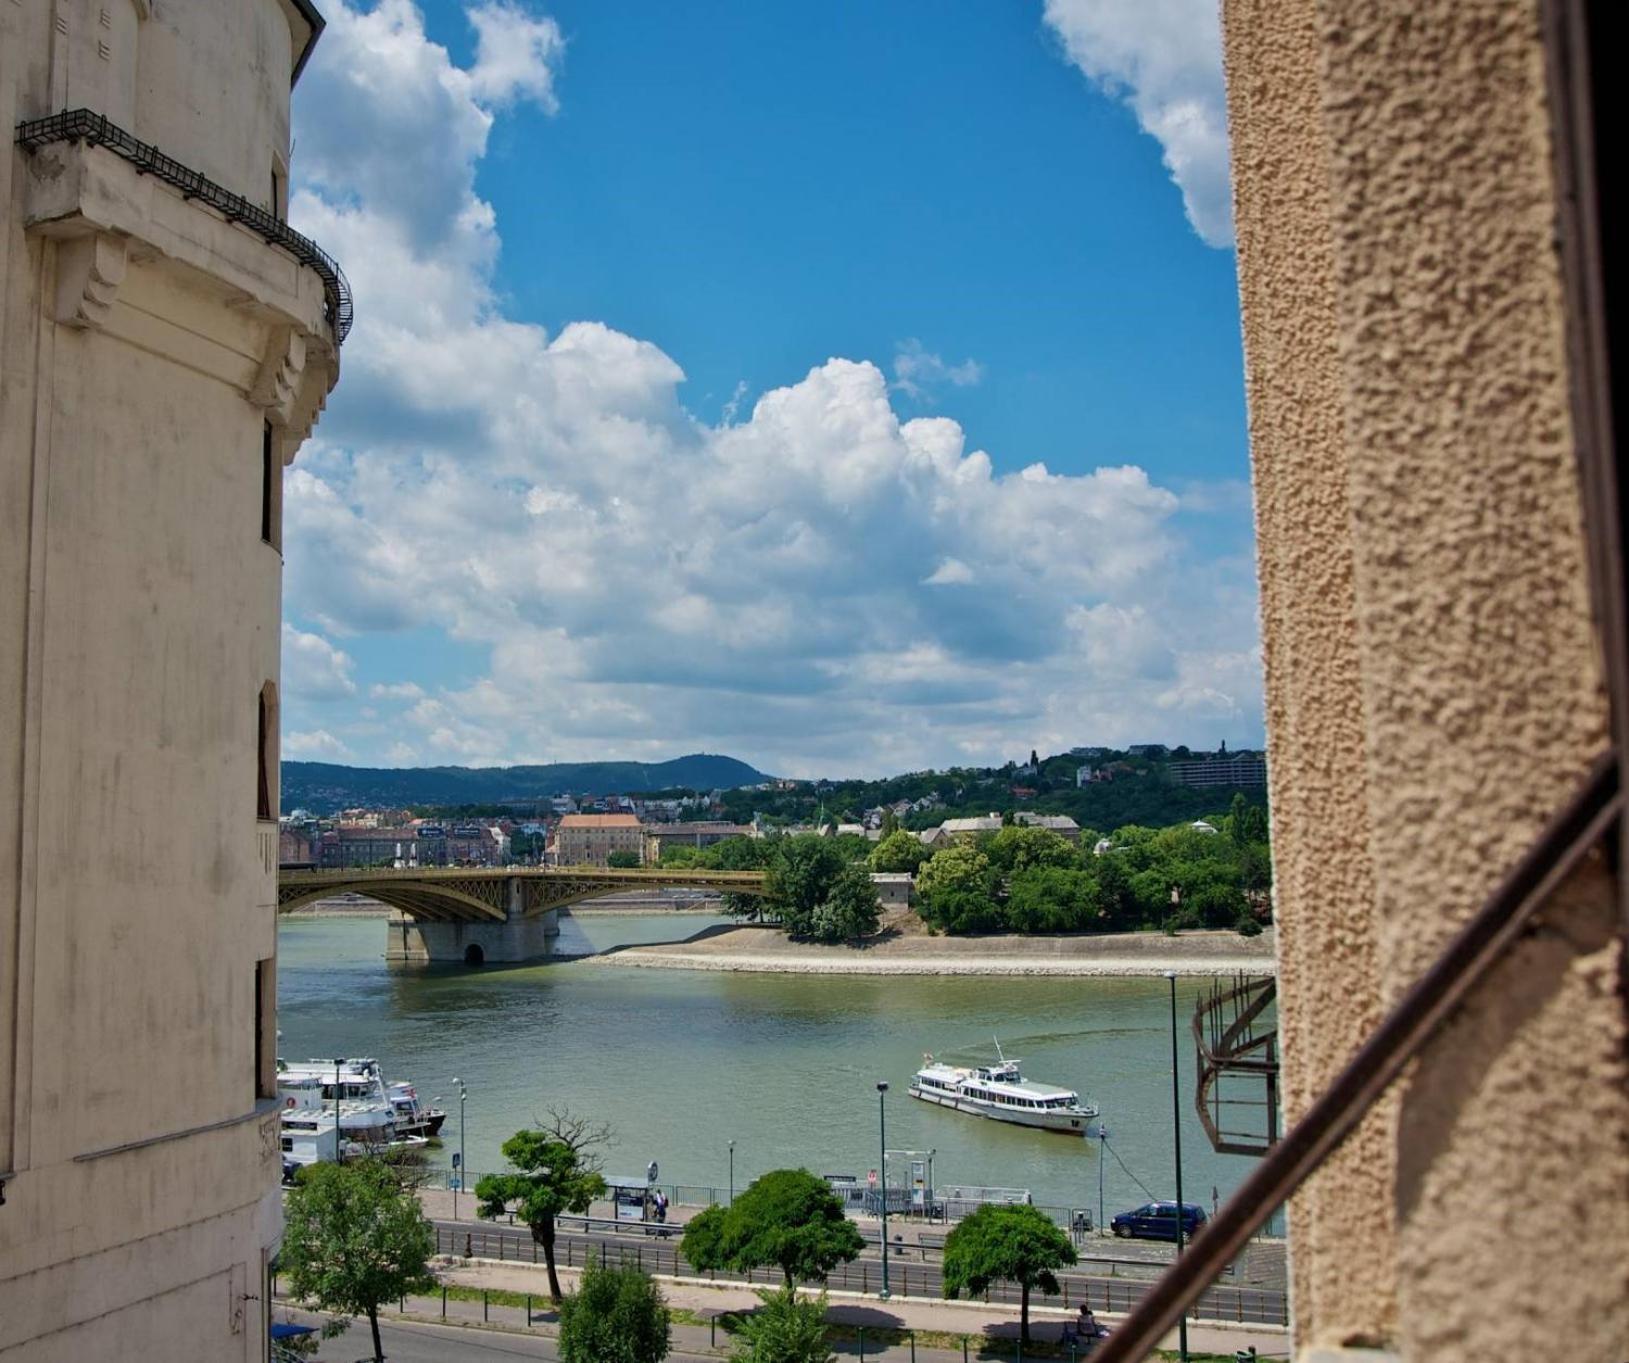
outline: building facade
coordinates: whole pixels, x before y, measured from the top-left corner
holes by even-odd
[[[660,862],[664,849],[678,846],[705,847],[736,837],[750,837],[755,833],[751,826],[718,821],[648,824],[643,827],[644,862],[653,865]]]
[[[1624,755],[1623,582],[1616,496],[1611,389],[1600,337],[1622,327],[1599,283],[1601,253],[1618,243],[1593,188],[1602,178],[1591,147],[1592,22],[1607,6],[1552,0],[1226,0],[1223,12],[1265,658],[1285,1116],[1301,1118],[1373,1031],[1473,918],[1606,754]],[[1462,1361],[1534,1356],[1629,1359],[1629,1118],[1622,880],[1599,846],[1547,891],[1534,924],[1515,938],[1344,1144],[1290,1202],[1292,1316],[1297,1358]]]
[[[1180,760],[1167,763],[1166,770],[1174,780],[1186,785],[1208,787],[1265,787],[1267,779],[1266,762],[1264,756],[1248,753],[1235,753],[1197,760]]]
[[[629,814],[568,814],[561,819],[555,834],[557,863],[563,866],[578,865],[607,866],[611,854],[615,852],[631,853],[643,862],[645,830],[636,816]]]
[[[334,264],[286,227],[290,88],[322,25],[309,0],[12,0],[0,5],[0,114],[9,133],[0,160],[0,1000],[0,1356],[30,1363],[93,1359],[254,1360],[266,1357],[266,1267],[281,1238],[275,1056],[278,707],[282,476],[335,380],[350,299]],[[101,830],[93,857],[75,835],[88,819]]]

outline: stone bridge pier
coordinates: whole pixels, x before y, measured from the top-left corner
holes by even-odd
[[[465,921],[424,920],[394,909],[388,921],[386,961],[395,964],[461,964],[473,966],[538,960],[552,955],[552,939],[559,934],[557,909],[529,914],[525,913],[525,883],[517,877],[504,882],[505,920]]]

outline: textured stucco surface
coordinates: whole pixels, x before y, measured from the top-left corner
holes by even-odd
[[[1268,678],[1287,1099],[1293,1109],[1332,1057],[1371,1027],[1377,1006],[1394,1004],[1568,796],[1607,738],[1571,428],[1544,56],[1535,4],[1502,0],[1229,0],[1225,12]],[[1540,924],[1394,1091],[1395,1132],[1363,1166],[1327,1169],[1292,1217],[1297,1344],[1389,1343],[1406,1359],[1629,1356],[1629,1095],[1607,872],[1592,863],[1556,895]],[[1327,1235],[1353,1196],[1372,1200],[1372,1217]],[[1345,873],[1316,864],[1319,846]]]
[[[1357,661],[1357,631],[1326,148],[1321,126],[1317,20],[1313,0],[1239,0],[1230,7],[1226,36],[1234,178],[1247,187],[1236,207],[1264,644],[1276,893],[1285,1117],[1294,1122],[1334,1075],[1381,1014],[1365,785],[1363,707]],[[1395,1272],[1389,1192],[1394,1172],[1395,1097],[1388,1097],[1289,1208],[1294,1319],[1301,1340],[1310,1321],[1334,1339],[1390,1333]],[[1306,906],[1340,904],[1342,912],[1307,912]]]

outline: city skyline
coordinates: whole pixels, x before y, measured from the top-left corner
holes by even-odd
[[[383,2],[369,8],[337,3],[296,102],[293,220],[345,260],[359,303],[343,384],[288,483],[284,757],[372,765],[523,763],[732,752],[783,775],[893,771],[1001,761],[1012,753],[1088,742],[1261,743],[1260,667],[1215,15],[1201,3],[1150,16],[1062,2],[946,16],[932,27],[855,6],[815,20],[761,16],[708,27],[656,10],[613,18],[594,6]]]

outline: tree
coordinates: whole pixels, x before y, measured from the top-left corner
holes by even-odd
[[[564,1110],[551,1110],[549,1122],[536,1129],[523,1129],[504,1142],[501,1152],[516,1172],[482,1176],[475,1189],[480,1217],[493,1219],[505,1214],[513,1203],[515,1214],[528,1226],[535,1242],[543,1248],[551,1297],[556,1304],[562,1300],[555,1259],[556,1218],[563,1213],[585,1213],[592,1201],[606,1191],[597,1149],[611,1139],[607,1127],[596,1127]]]
[[[919,870],[916,888],[922,917],[950,932],[986,931],[999,925],[999,914],[993,900],[994,876],[988,856],[973,844],[958,841],[938,852]]]
[[[766,877],[766,900],[793,936],[807,935],[812,927],[815,912],[827,899],[847,863],[841,851],[829,840],[813,835],[803,835],[782,840],[768,869]]]
[[[652,1277],[635,1267],[599,1267],[590,1260],[585,1266],[579,1289],[560,1304],[559,1357],[562,1363],[661,1363],[670,1348],[670,1312]]]
[[[403,1185],[390,1168],[374,1160],[363,1159],[344,1164],[326,1163],[306,1167],[285,1201],[285,1231],[278,1262],[294,1296],[314,1302],[319,1309],[349,1316],[366,1315],[370,1323],[375,1363],[383,1363],[384,1355],[379,1331],[378,1307],[411,1292],[428,1291],[436,1282],[427,1264],[436,1251],[435,1234],[412,1190]]]
[[[872,848],[869,859],[872,870],[885,873],[914,873],[931,854],[915,834],[903,829],[896,829],[879,840]]]
[[[1051,1295],[1060,1292],[1055,1270],[1074,1264],[1078,1256],[1068,1236],[1041,1211],[1030,1205],[985,1204],[955,1226],[946,1239],[943,1254],[943,1281],[946,1298],[983,1293],[993,1281],[1015,1281],[1021,1288],[1021,1340],[1029,1344],[1029,1303],[1032,1287]]]
[[[782,1169],[761,1176],[729,1206],[711,1206],[687,1224],[681,1244],[682,1255],[697,1269],[743,1272],[768,1265],[780,1267],[789,1290],[800,1280],[824,1282],[832,1268],[859,1257],[864,1242],[828,1185],[805,1169]]]
[[[898,817],[891,808],[885,808],[882,815],[879,828],[881,836],[885,839],[899,829],[900,825]]]
[[[1049,866],[1038,866],[1018,872],[1012,877],[1005,912],[1007,925],[1012,931],[1028,933],[1063,933],[1098,927],[1102,912],[1101,894],[1096,877],[1087,871]]]
[[[639,853],[629,850],[618,849],[610,852],[607,857],[607,867],[621,869],[631,869],[640,867],[643,863]]]
[[[994,870],[999,874],[1009,875],[1035,867],[1071,868],[1080,866],[1076,845],[1050,829],[1021,826],[1003,827],[989,840],[984,849]]]
[[[824,1292],[815,1297],[799,1297],[792,1287],[773,1291],[760,1291],[758,1295],[763,1305],[757,1310],[740,1318],[736,1327],[741,1342],[731,1355],[732,1363],[835,1363],[836,1355],[828,1348],[826,1316],[829,1300]]]
[[[880,916],[880,902],[876,888],[863,866],[851,865],[844,868],[832,886],[828,898],[814,913],[808,934],[818,941],[827,942],[852,941],[876,932]]]

